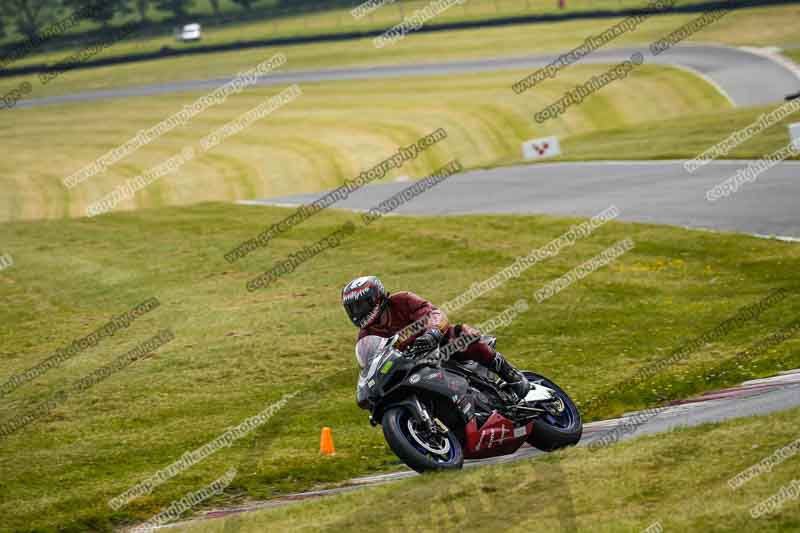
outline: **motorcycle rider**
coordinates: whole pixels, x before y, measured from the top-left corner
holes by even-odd
[[[389,338],[400,332],[401,336],[397,348],[415,355],[427,353],[463,335],[476,336],[480,333],[466,324],[450,325],[445,314],[426,300],[411,292],[388,293],[379,279],[374,276],[362,276],[351,281],[342,289],[342,303],[352,323],[359,328],[357,341],[368,336]],[[477,340],[467,346],[465,350],[451,354],[455,360],[473,360],[495,372],[507,383],[519,400],[523,399],[530,389],[530,384],[523,374],[515,368],[498,352],[484,342]],[[366,364],[357,353],[357,359],[362,367]]]

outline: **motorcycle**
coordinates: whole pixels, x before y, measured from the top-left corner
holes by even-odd
[[[381,425],[386,441],[392,450],[404,463],[417,472],[462,468],[465,459],[478,459],[513,454],[526,442],[542,451],[552,451],[579,443],[583,427],[579,411],[567,393],[546,377],[532,372],[523,372],[531,384],[531,390],[521,402],[493,372],[471,361],[459,362],[451,359],[439,348],[421,356],[410,355],[396,349],[397,336],[372,344],[360,357],[362,367],[357,388],[358,406],[370,412],[370,423],[374,426]],[[495,337],[483,337],[480,341],[495,347]]]

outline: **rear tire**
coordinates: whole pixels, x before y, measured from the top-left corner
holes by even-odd
[[[419,473],[441,470],[456,470],[462,468],[464,459],[463,450],[460,442],[452,430],[448,431],[447,435],[442,438],[447,440],[448,452],[443,455],[438,455],[426,450],[414,439],[409,428],[409,421],[413,419],[413,415],[407,407],[399,406],[391,408],[385,412],[382,421],[382,425],[385,438],[393,452],[408,466]]]
[[[543,451],[552,451],[577,444],[581,440],[583,426],[580,414],[577,407],[567,393],[550,380],[541,375],[530,372],[523,372],[529,381],[538,383],[555,391],[557,395],[564,403],[564,415],[557,418],[550,415],[542,416],[534,421],[533,430],[528,440],[531,445]]]

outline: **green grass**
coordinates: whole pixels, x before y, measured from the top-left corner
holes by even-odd
[[[370,39],[333,43],[321,43],[245,50],[226,53],[201,55],[68,72],[44,87],[35,76],[2,79],[2,86],[11,89],[26,80],[33,84],[32,98],[134,85],[229,76],[253,67],[279,50],[289,57],[288,70],[388,64],[419,63],[522,55],[568,50],[583,43],[588,36],[598,34],[621,19],[610,18],[541,24],[529,24],[410,35],[395,45],[381,49],[375,49]],[[690,41],[739,45],[768,46],[800,42],[800,5],[784,6],[736,10],[693,36]],[[611,46],[652,42],[699,16],[695,14],[655,16],[643,23],[634,31],[619,37]],[[105,50],[100,56],[146,49],[147,44],[123,44]],[[46,57],[46,61],[56,61],[68,55],[64,53]],[[238,28],[229,31],[240,37],[245,30]]]
[[[789,58],[798,63],[800,63],[800,48],[794,48],[792,49],[788,49],[783,51],[784,55],[788,56]]]
[[[777,103],[771,106],[730,109],[715,112],[710,114],[704,113],[624,127],[586,133],[567,137],[562,143],[563,156],[558,159],[563,161],[612,160],[688,159],[702,153],[734,132],[744,128],[757,120],[762,114],[771,112],[782,104]],[[790,141],[787,125],[800,121],[800,114],[795,113],[736,147],[724,158],[729,159],[756,159],[786,146]]]
[[[406,145],[440,127],[446,130],[450,137],[389,177],[422,177],[456,156],[465,167],[487,166],[519,158],[521,142],[546,132],[565,135],[631,126],[650,120],[691,114],[720,112],[730,105],[711,85],[683,70],[644,65],[623,82],[612,84],[543,129],[533,121],[533,114],[560,97],[567,90],[607,68],[601,65],[574,66],[534,91],[518,96],[509,87],[528,71],[505,71],[435,77],[305,84],[300,98],[181,168],[175,175],[165,176],[119,207],[125,209],[239,199],[316,191],[341,184],[394,153],[399,145]],[[61,181],[136,135],[141,129],[149,129],[204,94],[192,93],[26,109],[9,113],[0,125],[6,157],[0,160],[0,220],[85,216],[85,208],[120,184],[152,168],[253,107],[281,88],[254,88],[200,114],[188,124],[158,139],[99,175],[68,191]]]
[[[338,482],[354,476],[400,468],[376,430],[354,403],[355,366],[352,353],[355,332],[339,306],[339,289],[351,277],[369,272],[381,275],[390,290],[410,289],[441,303],[565,232],[577,220],[540,217],[490,216],[430,218],[389,217],[357,232],[348,242],[313,259],[269,288],[248,294],[245,282],[303,246],[322,238],[355,215],[333,211],[321,214],[232,266],[221,257],[232,247],[289,214],[287,209],[208,204],[109,215],[99,218],[0,224],[0,242],[16,264],[0,273],[0,375],[8,377],[33,366],[53,352],[152,295],[163,305],[119,333],[2,399],[0,417],[4,424],[165,327],[173,328],[176,341],[63,404],[29,426],[0,441],[0,514],[5,528],[86,532],[149,518],[173,500],[216,479],[231,465],[240,471],[229,492],[233,499],[263,498]],[[613,383],[623,383],[641,366],[659,359],[780,286],[790,289],[791,297],[656,377],[664,388],[657,401],[676,396],[679,382],[681,396],[800,365],[800,339],[789,340],[732,372],[704,379],[708,363],[731,358],[741,349],[796,319],[800,246],[742,236],[645,225],[613,223],[451,316],[455,322],[480,323],[562,274],[626,237],[638,244],[622,258],[528,312],[499,334],[501,350],[520,366],[549,375],[583,403]],[[308,383],[333,375],[321,392],[302,394],[261,429],[199,464],[114,515],[103,503],[288,393],[307,390]],[[584,414],[587,420],[639,407],[652,398],[626,398]],[[331,461],[317,456],[319,432],[322,425],[333,426],[338,455]],[[776,435],[795,430],[786,423]],[[657,475],[673,476],[668,467]]]
[[[594,454],[585,449],[571,449],[537,460],[409,479],[386,486],[265,511],[243,514],[175,529],[186,533],[205,533],[281,531],[493,531],[501,520],[512,531],[589,531],[605,533],[641,531],[658,521],[665,531],[729,532],[738,531],[791,532],[800,529],[800,502],[789,499],[780,512],[754,521],[749,510],[793,481],[797,472],[797,458],[792,458],[734,492],[726,485],[729,478],[797,438],[796,427],[800,419],[800,410],[796,409],[782,413],[748,418],[642,438]],[[569,519],[569,499],[574,507],[574,521]]]

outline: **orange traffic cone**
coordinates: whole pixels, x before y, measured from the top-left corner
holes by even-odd
[[[320,453],[324,455],[334,455],[335,451],[332,437],[332,433],[331,428],[327,427],[323,427],[321,434],[320,449]]]

